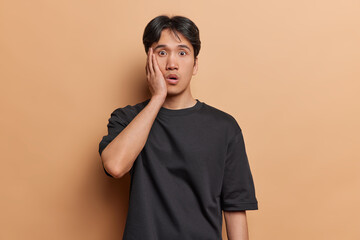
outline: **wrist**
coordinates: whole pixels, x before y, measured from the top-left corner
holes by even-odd
[[[166,96],[160,95],[153,95],[150,100],[154,102],[158,102],[162,104],[161,105],[163,104],[166,98]]]

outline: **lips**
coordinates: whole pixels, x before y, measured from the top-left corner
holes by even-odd
[[[177,74],[170,74],[168,75],[167,75],[166,79],[171,80],[178,80],[179,78]]]

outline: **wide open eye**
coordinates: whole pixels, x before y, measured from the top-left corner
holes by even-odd
[[[180,51],[179,54],[183,56],[187,55],[188,54],[184,51]]]
[[[159,51],[159,55],[162,56],[166,55],[166,52],[164,50],[160,50],[162,51]]]

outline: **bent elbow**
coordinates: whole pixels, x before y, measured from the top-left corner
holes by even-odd
[[[112,173],[112,176],[117,179],[123,178],[122,177],[126,174],[124,172],[120,171],[116,171]]]
[[[107,158],[103,157],[101,157],[105,171],[109,174],[114,178],[118,179],[123,177],[126,173],[123,169],[112,161]]]
[[[113,177],[113,178],[118,179],[122,177],[124,175],[119,171],[117,171],[111,168],[108,168],[104,167],[107,173]]]

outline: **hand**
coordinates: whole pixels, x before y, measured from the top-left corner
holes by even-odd
[[[147,80],[152,97],[157,96],[164,97],[164,99],[167,95],[167,85],[162,73],[160,70],[155,54],[153,54],[153,51],[151,47],[148,52],[146,65],[145,69],[146,69]]]

